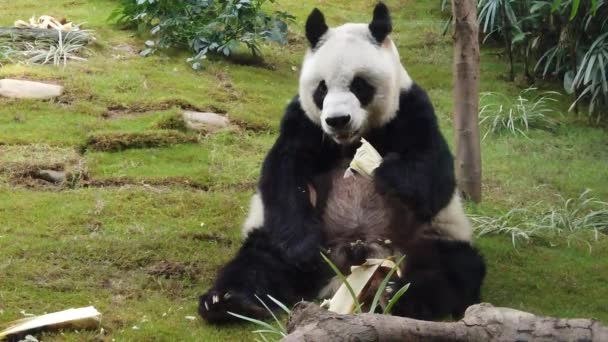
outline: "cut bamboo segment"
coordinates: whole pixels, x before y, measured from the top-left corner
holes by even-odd
[[[12,335],[21,335],[33,330],[82,329],[95,329],[99,327],[101,322],[101,313],[96,310],[93,306],[82,308],[70,309],[63,311],[37,316],[22,319],[9,323],[9,327],[0,333],[0,340]]]
[[[380,267],[385,267],[391,269],[397,266],[393,261],[386,259],[367,259],[365,263],[359,266],[355,266],[351,267],[351,273],[346,279],[346,280],[353,290],[356,296],[359,297],[376,272],[378,272]],[[338,289],[332,299],[324,302],[322,305],[328,307],[328,310],[340,314],[350,314],[354,312],[355,308],[355,301],[348,290],[346,285],[342,284]],[[397,271],[399,277],[401,271]]]
[[[354,175],[354,171],[358,174],[368,179],[372,179],[373,172],[382,162],[382,157],[372,145],[363,138],[361,140],[362,144],[357,150],[354,157],[351,162],[349,167],[346,171],[344,177],[346,178]]]

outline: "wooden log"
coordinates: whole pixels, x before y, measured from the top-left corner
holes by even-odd
[[[59,41],[59,31],[54,29],[17,28],[13,27],[0,27],[0,38],[10,38],[15,41],[25,41],[48,40]],[[83,31],[61,31],[61,34],[64,38],[68,35],[78,35],[81,39],[78,40],[88,43],[91,39],[91,35]]]
[[[467,310],[463,319],[456,322],[431,322],[393,316],[375,314],[341,315],[327,311],[312,303],[302,302],[295,306],[290,316],[287,329],[290,334],[281,341],[287,342],[302,341],[359,341],[363,342],[380,341],[439,341],[443,342],[470,341],[474,342],[497,341],[608,341],[608,328],[593,319],[565,319],[537,316],[533,314],[509,308],[496,307],[486,303],[471,306]]]

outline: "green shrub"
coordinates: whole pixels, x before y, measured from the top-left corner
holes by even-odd
[[[527,138],[526,132],[530,129],[542,129],[552,131],[557,127],[557,123],[554,118],[559,112],[554,108],[553,104],[558,101],[554,98],[560,95],[558,92],[544,92],[537,94],[535,88],[529,88],[524,90],[515,98],[510,97],[500,93],[490,92],[482,93],[480,98],[481,106],[479,114],[480,126],[485,127],[486,131],[483,137],[484,140],[490,133],[496,134],[506,132],[516,135],[520,134]]]
[[[175,1],[171,0],[121,0],[121,6],[111,15],[110,20],[123,25],[136,28],[140,31],[148,31],[155,38],[146,42],[146,47],[141,51],[142,56],[150,55],[159,49],[186,48],[193,51],[194,56],[188,59],[194,69],[201,69],[201,62],[209,54],[218,54],[229,56],[242,45],[246,46],[254,56],[260,56],[260,44],[262,40],[277,42],[283,44],[287,43],[287,21],[294,17],[285,12],[275,12],[269,15],[261,9],[267,1],[272,2],[276,0],[224,0],[220,1],[202,0]]]
[[[563,84],[565,91],[573,96],[573,104],[570,109],[574,109],[581,100],[588,105],[589,116],[599,121],[602,117],[606,118],[608,106],[608,0],[478,0],[478,18],[484,44],[489,40],[504,46],[505,55],[509,58],[509,78],[512,82],[515,78],[514,62],[520,61],[524,64],[524,75],[531,81],[537,76],[559,79]],[[441,10],[450,10],[446,0],[441,0]]]
[[[514,247],[518,241],[530,242],[536,239],[550,239],[553,246],[557,242],[556,238],[564,239],[568,245],[573,241],[581,241],[585,243],[591,248],[591,242],[599,240],[602,235],[608,232],[608,203],[590,196],[591,190],[585,190],[577,198],[566,198],[559,196],[559,204],[546,210],[531,210],[520,208],[515,208],[496,216],[471,215],[470,217],[475,227],[477,236],[490,235],[507,235],[511,237]],[[543,203],[536,203],[536,208]]]

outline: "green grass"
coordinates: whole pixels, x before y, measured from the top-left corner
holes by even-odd
[[[275,5],[298,16],[290,35],[292,43],[282,49],[269,44],[262,49],[271,68],[237,65],[219,58],[206,63],[203,72],[193,72],[185,61],[187,54],[174,52],[141,59],[136,53],[146,39],[116,28],[105,21],[117,3],[109,0],[60,0],[52,2],[25,0],[3,5],[0,15],[0,26],[11,25],[14,20],[47,13],[64,16],[96,31],[97,38],[87,62],[73,62],[64,67],[2,64],[0,77],[46,80],[63,84],[66,90],[60,99],[47,102],[0,99],[0,324],[22,317],[21,311],[37,314],[93,304],[103,313],[104,336],[96,332],[69,332],[42,335],[43,341],[124,340],[251,340],[252,324],[217,328],[185,317],[196,316],[196,297],[207,289],[218,269],[236,252],[241,241],[240,230],[264,155],[273,143],[284,106],[296,94],[298,72],[305,45],[302,22],[313,7],[322,7],[330,24],[352,21],[369,21],[373,1],[304,2],[284,0]],[[558,194],[570,199],[589,187],[598,200],[608,201],[608,153],[605,130],[588,126],[567,114],[554,132],[530,130],[527,139],[508,135],[490,136],[482,143],[484,202],[468,206],[469,213],[493,215],[515,208],[527,208],[540,201],[551,207],[560,204]],[[546,241],[513,247],[509,236],[481,237],[476,244],[488,260],[489,272],[483,291],[485,301],[547,315],[570,317],[593,317],[608,323],[608,243],[603,236],[590,252],[584,243],[567,246]],[[394,38],[402,54],[402,61],[414,79],[430,92],[444,133],[452,145],[452,60],[451,37],[441,35],[443,24],[438,1],[387,1],[394,13]],[[76,153],[90,135],[158,133],[160,123],[184,108],[225,112],[238,127],[207,136],[200,135],[197,143],[110,152]],[[90,184],[56,187],[13,178],[20,171],[53,165],[73,169],[75,164],[87,172]],[[505,82],[506,65],[490,50],[482,50],[481,91],[503,93],[514,98],[526,86]],[[115,50],[115,46],[130,46],[136,54]],[[566,98],[558,106],[566,113],[568,102]]]

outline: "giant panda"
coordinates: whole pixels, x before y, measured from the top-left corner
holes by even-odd
[[[251,200],[250,211],[243,228],[245,240],[237,255],[221,269],[211,289],[199,298],[199,313],[207,322],[218,323],[234,320],[230,312],[261,319],[269,314],[256,297],[266,299],[269,294],[288,306],[300,300],[331,294],[333,275],[320,257],[322,250],[344,271],[368,258],[406,255],[401,278],[391,285],[398,288],[409,282],[410,288],[394,307],[393,314],[419,319],[432,320],[462,316],[468,306],[479,302],[485,267],[483,258],[471,244],[471,229],[457,194],[452,155],[439,129],[433,107],[425,91],[412,80],[402,65],[395,44],[388,36],[392,29],[389,10],[382,2],[375,6],[371,24],[347,24],[329,29],[321,12],[315,8],[307,19],[305,29],[309,45],[301,70],[298,95],[288,105],[281,123],[279,136],[264,160],[257,192]],[[370,142],[384,158],[370,180],[359,176],[344,178],[343,174],[360,143],[362,137]]]

